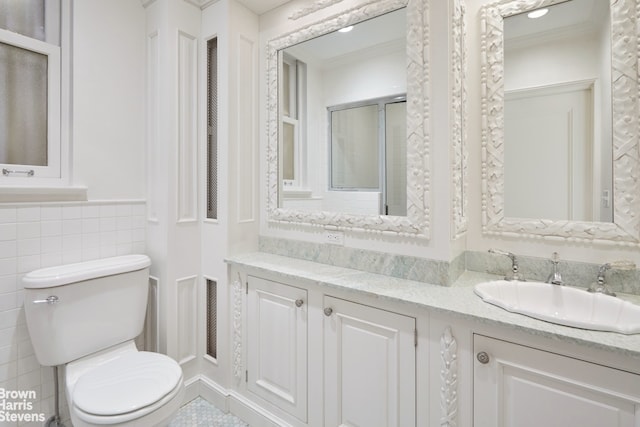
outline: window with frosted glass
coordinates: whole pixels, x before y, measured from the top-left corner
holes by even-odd
[[[60,177],[60,54],[60,28],[61,2],[56,0],[0,0],[0,166],[4,177],[20,176]]]
[[[16,165],[28,165],[47,166],[47,56],[0,42],[0,75],[5,76],[0,81],[0,163]]]

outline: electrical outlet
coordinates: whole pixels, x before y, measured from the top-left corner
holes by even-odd
[[[344,244],[344,234],[342,231],[332,230],[325,230],[324,233],[324,239],[325,243],[326,243],[343,246]]]

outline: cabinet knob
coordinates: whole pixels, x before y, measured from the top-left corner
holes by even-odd
[[[324,313],[327,317],[331,316],[333,312],[332,308],[327,307],[327,308],[324,309]]]
[[[301,307],[303,304],[304,303],[302,299],[298,299],[295,301],[295,305],[298,307]]]
[[[487,364],[490,360],[489,354],[483,351],[478,353],[477,354],[477,359],[480,363],[485,364]]]

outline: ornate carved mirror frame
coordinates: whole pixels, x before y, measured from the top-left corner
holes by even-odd
[[[515,0],[496,2],[483,7],[481,12],[482,110],[482,219],[483,233],[489,235],[529,237],[545,237],[570,241],[604,241],[636,246],[640,243],[640,158],[638,141],[640,120],[638,67],[640,39],[637,29],[640,13],[638,0],[611,0],[612,94],[613,116],[613,187],[614,223],[512,218],[505,217],[504,204],[504,53],[503,18],[557,3],[564,0]]]
[[[430,197],[428,96],[429,72],[426,54],[428,47],[428,13],[426,0],[383,0],[370,2],[273,39],[267,43],[267,130],[268,134],[267,157],[267,209],[270,222],[319,226],[329,226],[349,230],[362,230],[425,238],[430,238],[429,209]],[[359,215],[338,212],[318,211],[306,211],[281,208],[278,203],[280,185],[278,157],[278,51],[287,47],[358,22],[407,6],[407,216]]]

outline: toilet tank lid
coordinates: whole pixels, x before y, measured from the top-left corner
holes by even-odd
[[[134,254],[107,258],[77,263],[45,268],[33,271],[25,275],[22,280],[25,289],[39,289],[53,287],[106,276],[130,272],[143,269],[149,267],[151,262],[148,256],[139,254]]]

